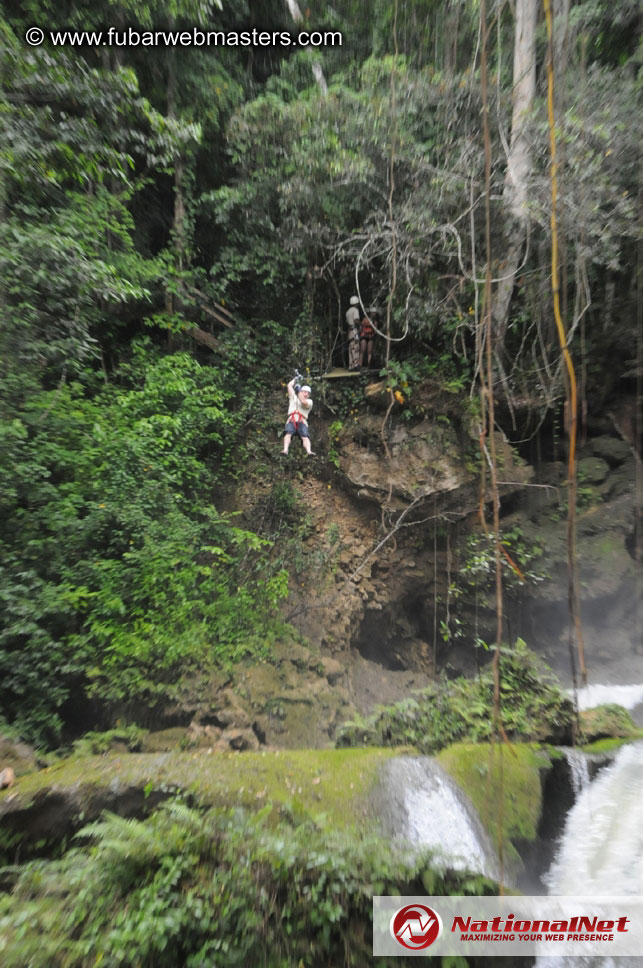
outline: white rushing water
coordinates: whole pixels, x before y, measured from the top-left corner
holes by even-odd
[[[609,703],[616,703],[630,710],[643,703],[643,684],[617,685],[608,685],[594,684],[580,688],[577,692],[579,709],[583,710]]]
[[[481,873],[492,878],[498,878],[498,866],[493,849],[474,808],[459,787],[439,765],[427,757],[396,757],[387,764],[384,781],[386,798],[388,802],[386,822],[392,835],[416,848],[430,848],[435,851],[436,859],[453,868]]]
[[[576,794],[576,800],[568,815],[559,851],[545,879],[550,895],[611,897],[643,895],[643,741],[622,747],[611,765],[603,769],[591,783],[586,783]],[[643,958],[539,957],[536,962],[537,968],[642,968]]]
[[[623,746],[611,765],[600,772],[594,781],[583,789],[568,815],[560,849],[545,880],[551,895],[602,895],[606,896],[643,895],[643,742]]]
[[[564,753],[569,767],[573,790],[576,798],[585,788],[590,782],[588,761],[586,755],[574,748],[564,748]]]

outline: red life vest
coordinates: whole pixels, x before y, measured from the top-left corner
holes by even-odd
[[[360,338],[368,338],[374,336],[374,329],[370,321],[365,317],[362,321],[361,325],[360,334]]]

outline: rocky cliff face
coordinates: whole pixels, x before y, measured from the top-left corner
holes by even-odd
[[[284,746],[328,744],[339,721],[404,697],[438,673],[471,672],[489,656],[473,646],[476,638],[491,642],[496,637],[492,579],[471,591],[469,536],[479,529],[479,445],[453,413],[406,421],[397,412],[382,441],[382,414],[366,413],[345,424],[333,441],[334,468],[327,459],[309,463],[295,451],[279,475],[251,481],[236,499],[245,506],[249,522],[281,488],[306,520],[293,560],[285,616],[299,633],[299,642],[280,646],[275,662],[246,669],[224,688],[214,687],[191,708],[196,728],[216,730],[209,740],[224,748],[251,748],[262,743]],[[578,544],[588,664],[594,681],[623,681],[635,672],[642,682],[640,568],[634,549],[636,462],[630,447],[616,436],[602,434],[584,447],[579,460],[580,503]],[[524,584],[514,581],[506,593],[507,639],[520,635],[569,681],[564,464],[544,461],[536,470],[525,463],[498,432],[503,533],[513,532],[519,545],[536,551]],[[330,447],[318,422],[319,448],[327,453]]]
[[[443,661],[437,610],[442,609],[456,565],[455,544],[459,528],[468,529],[468,518],[476,513],[479,501],[477,444],[454,418],[402,420],[398,414],[386,433],[388,454],[382,442],[382,415],[367,413],[348,423],[334,441],[336,468],[326,460],[308,464],[296,449],[280,475],[244,483],[235,500],[244,505],[248,522],[255,521],[277,497],[282,505],[297,502],[299,515],[307,520],[291,568],[290,593],[284,615],[300,634],[300,642],[279,648],[276,663],[252,667],[240,673],[232,687],[237,711],[234,727],[253,731],[260,742],[291,746],[329,743],[337,724],[357,711],[367,713],[378,703],[394,701],[427,684]],[[191,708],[197,726],[221,729],[223,720],[216,707],[229,707],[229,689],[215,688]],[[498,433],[497,442],[505,477],[504,494],[515,493],[533,474]],[[222,745],[230,741],[230,725],[211,739]],[[252,747],[256,740],[246,732],[245,739],[231,738]],[[320,449],[328,451],[322,427]]]
[[[590,682],[609,683],[643,682],[643,603],[642,599],[640,529],[641,491],[640,464],[629,446],[618,438],[601,435],[588,441],[578,462],[579,500],[577,545],[580,574],[582,623]],[[520,523],[526,541],[537,542],[543,549],[540,565],[548,578],[521,597],[511,612],[515,629],[542,653],[566,682],[570,677],[570,663],[567,645],[567,594],[566,541],[562,506],[564,489],[560,489],[566,472],[562,465],[551,463],[540,468],[540,477],[560,490],[546,489],[536,500],[527,498],[512,517]]]

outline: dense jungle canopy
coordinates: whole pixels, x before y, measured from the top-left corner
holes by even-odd
[[[290,633],[280,603],[289,589],[290,550],[277,540],[274,512],[255,522],[240,519],[226,495],[243,482],[261,430],[269,429],[278,452],[285,383],[299,365],[314,379],[331,365],[344,365],[344,314],[355,291],[366,308],[377,305],[390,342],[378,361],[389,384],[407,393],[428,380],[460,397],[474,424],[483,419],[491,381],[496,392],[496,422],[514,442],[527,440],[549,420],[563,433],[567,374],[552,308],[550,142],[547,96],[548,43],[544,11],[534,0],[480,4],[479,0],[343,0],[310,3],[209,0],[61,2],[3,2],[1,6],[0,115],[0,396],[0,718],[30,740],[55,745],[64,731],[157,705],[176,695],[194,670],[224,669],[243,659],[264,656]],[[557,151],[561,312],[578,382],[578,419],[609,409],[620,387],[636,385],[641,375],[640,147],[642,142],[640,6],[629,0],[555,0],[551,52],[555,81],[552,103]],[[300,31],[338,32],[342,41],[311,46],[120,44],[127,27],[139,31]],[[115,43],[55,43],[57,31],[109,31]],[[44,32],[41,45],[24,39],[34,25]],[[489,370],[482,350],[494,350]]]
[[[641,559],[643,555],[643,245],[640,231],[643,57],[640,4],[630,0],[140,0],[0,0],[0,963],[11,968],[317,967],[371,965],[373,895],[485,895],[510,891],[640,895],[643,672]],[[560,836],[589,776],[630,740],[622,771],[612,771],[571,834],[588,867],[573,855],[571,889],[547,878]],[[286,387],[296,372],[312,387],[311,458],[297,440],[283,457]],[[352,374],[347,309],[377,324],[373,359]],[[482,964],[476,952],[442,960],[450,967]],[[589,757],[567,745],[592,744]]]

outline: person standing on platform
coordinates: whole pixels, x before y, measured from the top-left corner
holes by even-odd
[[[348,356],[349,370],[353,371],[359,369],[360,347],[359,322],[360,324],[359,299],[354,295],[350,297],[350,306],[346,313],[347,334],[348,342]]]
[[[375,329],[373,323],[378,324],[379,320],[379,312],[375,309],[371,309],[369,314],[366,314],[362,320],[359,334],[360,340],[360,346],[359,367],[361,368],[364,364],[364,358],[366,355],[367,367],[371,367],[373,355],[373,347],[375,335]]]

